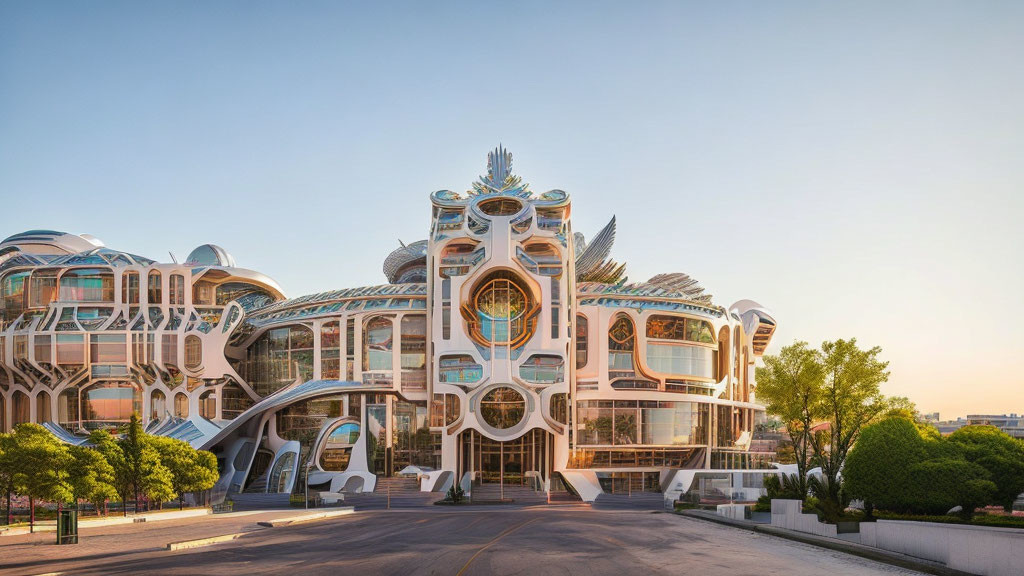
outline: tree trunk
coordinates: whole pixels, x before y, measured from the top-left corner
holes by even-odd
[[[34,498],[30,496],[30,533],[34,533]]]
[[[13,520],[12,507],[11,509],[12,501],[12,494],[9,490],[6,495],[7,497],[6,501],[7,507],[7,524],[10,525]]]

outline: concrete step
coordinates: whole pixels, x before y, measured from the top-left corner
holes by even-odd
[[[233,503],[232,510],[238,511],[245,510],[254,510],[284,508],[290,507],[290,494],[286,493],[242,493],[240,494],[233,494],[229,498]]]
[[[614,510],[618,509],[625,510],[636,509],[655,510],[661,510],[665,509],[665,502],[663,493],[639,492],[635,492],[631,494],[610,494],[604,493],[599,495],[592,505],[594,509]]]

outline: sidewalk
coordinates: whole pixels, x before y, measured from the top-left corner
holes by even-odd
[[[155,511],[125,516],[119,514],[102,517],[85,517],[79,516],[78,526],[80,531],[99,527],[147,522],[155,522],[209,515],[213,512],[208,508],[190,508],[192,509]],[[30,529],[27,525],[8,529],[0,527],[0,537],[30,534]],[[56,519],[42,521],[36,521],[34,532],[56,532]]]
[[[938,576],[974,576],[969,573],[953,569],[941,564],[852,542],[774,527],[769,524],[757,523],[746,520],[736,520],[723,517],[712,511],[700,510],[680,510],[675,513],[683,516],[783,538],[819,547],[846,553],[895,566]]]

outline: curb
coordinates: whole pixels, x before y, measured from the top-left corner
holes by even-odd
[[[882,550],[859,544],[801,533],[770,526],[730,519],[710,514],[695,513],[687,509],[675,513],[685,517],[719,524],[786,539],[822,548],[841,552],[902,568],[909,569],[937,576],[975,576],[970,573],[950,568],[942,564]]]
[[[289,525],[322,520],[353,514],[355,512],[354,507],[347,507],[318,513],[301,515],[268,521],[262,521],[257,523],[259,526],[271,528],[287,526]]]
[[[166,550],[173,551],[194,548],[202,547],[236,539],[249,532],[241,532],[223,535],[200,539],[184,541],[168,543]]]

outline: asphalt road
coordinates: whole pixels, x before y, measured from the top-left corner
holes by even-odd
[[[319,574],[412,575],[417,574],[470,575],[592,575],[663,574],[789,576],[912,574],[918,573],[778,538],[665,513],[635,512],[605,512],[586,509],[514,509],[484,507],[458,510],[442,509],[363,512],[335,519],[254,531],[232,542],[171,553],[156,543],[160,535],[120,536],[103,548],[90,548],[90,540],[108,536],[86,536],[78,547],[60,546],[61,557],[45,558],[46,548],[36,548],[31,555],[18,554],[28,546],[59,547],[42,544],[0,542],[0,568],[14,574],[68,573],[73,574],[275,574],[280,575]],[[202,529],[177,528],[200,538],[212,531],[204,524]]]

